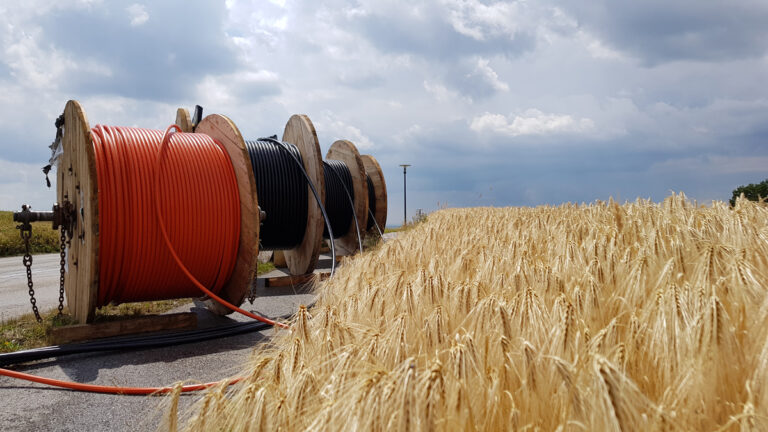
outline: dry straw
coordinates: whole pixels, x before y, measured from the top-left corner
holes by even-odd
[[[721,202],[704,208],[679,195],[672,195],[660,204],[640,200],[620,206],[613,202],[536,208],[486,208],[442,210],[396,240],[349,260],[332,279],[319,286],[317,306],[299,312],[291,331],[280,331],[269,348],[257,349],[245,372],[248,379],[228,389],[212,389],[183,417],[185,430],[259,430],[589,430],[768,430],[768,207],[739,199],[734,209]]]

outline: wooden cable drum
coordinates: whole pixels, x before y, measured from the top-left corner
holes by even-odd
[[[178,182],[186,182],[187,187],[196,187],[191,173],[202,168],[192,154],[178,154],[184,150],[171,150],[163,166],[168,172],[157,172],[154,165],[160,152],[142,141],[142,148],[123,137],[134,133],[148,138],[162,136],[161,131],[100,126],[92,130],[83,109],[77,101],[72,100],[66,103],[60,155],[57,165],[57,201],[71,203],[75,214],[72,231],[66,250],[65,290],[69,311],[78,322],[92,322],[96,308],[108,303],[187,297],[196,292],[192,284],[179,279],[171,281],[169,277],[179,270],[168,264],[162,272],[154,272],[146,277],[169,282],[168,290],[142,291],[142,283],[126,287],[126,281],[138,280],[133,269],[168,261],[169,252],[161,247],[145,250],[142,236],[148,234],[133,225],[136,215],[150,225],[156,220],[156,214],[150,214],[154,203],[123,201],[121,197],[139,196],[136,191],[148,189],[156,185],[150,175],[138,176],[140,172],[155,174],[155,180],[180,175]],[[168,147],[187,140],[202,143],[218,142],[221,146],[210,150],[227,169],[243,175],[221,173],[222,179],[228,178],[231,190],[229,204],[240,210],[231,217],[238,224],[236,238],[224,239],[232,259],[214,278],[220,297],[231,303],[240,304],[256,271],[259,229],[256,192],[240,132],[226,117],[215,115],[205,118],[197,127],[201,137],[170,136]],[[177,217],[178,210],[167,210],[171,222],[165,223],[172,235],[179,235],[181,225],[186,223],[202,225],[199,219],[204,214],[213,215],[216,209],[207,209],[203,203],[191,202],[199,211],[185,212],[182,217]],[[122,137],[122,144],[96,149],[94,131],[98,131],[100,143]],[[161,203],[174,197],[155,195],[155,204],[164,209]],[[122,184],[106,183],[107,176],[122,180]],[[207,241],[206,233],[199,233],[196,244]],[[191,252],[177,248],[180,255],[188,256]],[[115,256],[104,256],[105,251],[117,251]],[[163,184],[165,194],[174,187]],[[156,227],[150,226],[148,231],[158,235]],[[188,263],[192,271],[204,271]],[[217,305],[211,307],[216,311],[226,313]],[[216,218],[210,217],[207,223],[214,223]],[[109,285],[118,282],[120,289]],[[104,214],[100,214],[100,200],[102,205]],[[139,159],[140,150],[144,159]]]
[[[349,192],[352,196],[353,202],[353,218],[341,233],[334,232],[335,241],[342,255],[350,255],[355,253],[359,250],[358,235],[354,219],[356,218],[362,236],[367,225],[368,215],[368,189],[366,179],[366,172],[362,158],[355,145],[347,140],[337,140],[331,146],[326,154],[326,162],[337,161],[348,169],[352,188]],[[329,196],[330,190],[326,190],[326,202],[333,201],[344,202],[348,207],[348,197],[335,197]],[[329,215],[334,211],[326,205]],[[333,216],[330,224],[335,225]],[[326,177],[326,186],[330,180]]]
[[[366,174],[368,187],[369,208],[373,214],[373,218],[369,212],[368,216],[369,220],[366,226],[366,231],[374,229],[374,221],[378,225],[379,229],[383,232],[386,226],[387,210],[387,193],[386,184],[382,170],[377,160],[372,155],[361,155]]]
[[[245,141],[247,152],[250,156],[252,176],[261,199],[259,208],[266,213],[261,228],[261,249],[275,251],[275,265],[286,266],[290,274],[297,275],[313,272],[319,257],[324,222],[321,212],[305,178],[292,157],[284,152],[280,145],[265,139]],[[287,150],[295,154],[323,202],[325,190],[320,149],[315,128],[307,115],[293,115],[286,124],[282,140]],[[193,127],[189,113],[186,109],[180,107],[177,111],[176,124],[189,130]],[[293,224],[283,224],[288,218]]]

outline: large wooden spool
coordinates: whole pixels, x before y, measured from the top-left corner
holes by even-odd
[[[357,219],[360,229],[360,236],[364,235],[364,231],[367,224],[368,212],[368,193],[366,175],[362,157],[353,143],[347,140],[338,140],[331,145],[326,155],[326,159],[342,161],[347,165],[352,179],[353,189],[354,215]],[[358,235],[353,218],[345,235],[339,238],[334,240],[338,248],[341,255],[351,255],[359,251]]]
[[[62,139],[62,151],[57,168],[57,201],[61,203],[67,200],[73,204],[76,214],[72,238],[67,246],[66,255],[65,294],[70,312],[78,322],[88,323],[93,320],[97,304],[99,285],[99,244],[98,183],[95,156],[91,131],[85,112],[77,101],[71,100],[65,106]],[[220,293],[221,297],[234,304],[241,304],[257,266],[258,242],[258,212],[252,209],[256,206],[256,190],[251,175],[238,175],[238,186],[241,199],[241,234],[236,264],[230,277]],[[199,126],[198,130],[209,135],[221,143],[227,151],[237,173],[251,168],[239,130],[224,116],[207,116]],[[219,304],[210,306],[215,311],[226,313]]]
[[[371,178],[372,185],[373,183],[376,210],[375,211],[374,218],[379,227],[383,232],[386,226],[387,210],[387,193],[386,184],[382,170],[377,160],[372,155],[361,155],[366,174]]]

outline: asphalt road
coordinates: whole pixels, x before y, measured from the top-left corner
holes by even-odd
[[[0,258],[0,322],[15,317],[32,312],[27,286],[26,271],[22,263],[22,256]],[[37,304],[40,310],[55,309],[58,305],[59,269],[60,256],[56,254],[33,255],[32,272]]]
[[[171,347],[105,354],[96,353],[76,355],[15,366],[11,369],[51,378],[103,385],[139,386],[161,386],[170,385],[178,381],[199,382],[217,381],[239,373],[252,351],[277,331],[271,330],[215,340]],[[0,431],[86,431],[107,430],[114,432],[156,429],[165,411],[159,407],[164,400],[161,396],[126,396],[83,393],[58,389],[0,376]],[[289,287],[285,288],[258,288],[259,296],[253,305],[245,303],[244,308],[269,317],[274,317],[294,313],[301,304],[313,302],[314,295]],[[6,314],[26,313],[26,274],[13,263],[19,258],[0,260],[0,289],[3,303],[0,307]],[[58,270],[50,256],[36,260],[33,269],[41,299],[49,297],[55,300],[44,304],[55,308],[58,278],[48,274]],[[236,314],[223,317],[213,315],[200,304],[189,303],[170,312],[193,311],[198,314],[198,328],[250,320]],[[192,394],[181,397],[180,410],[188,408],[197,397]],[[278,272],[265,276],[276,276]]]

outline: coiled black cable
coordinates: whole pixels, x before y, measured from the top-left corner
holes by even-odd
[[[376,214],[376,202],[375,191],[373,183],[370,175],[366,174],[367,186],[368,191],[369,213],[369,217],[367,222],[366,231],[371,230],[376,223],[374,215]]]
[[[350,203],[347,194],[347,190],[351,199],[354,200],[354,191],[351,174],[348,167],[343,161],[333,160],[327,160],[323,162],[326,191],[325,202],[325,206],[331,221],[332,230],[334,238],[340,238],[344,236],[349,232],[353,219],[355,216],[353,207]],[[327,228],[323,234],[324,238],[329,239],[330,237]]]
[[[263,141],[271,143],[279,148],[292,158],[294,162],[299,168],[306,182],[312,193],[325,221],[325,229],[331,232],[331,237],[333,237],[333,231],[331,222],[325,207],[321,201],[320,196],[315,186],[312,182],[303,165],[302,160],[288,150],[288,144],[277,140],[276,136],[266,138],[262,138],[258,141]],[[330,247],[332,256],[331,269],[329,278],[332,278],[335,273],[336,253],[334,242],[331,242]]]
[[[299,149],[291,143],[284,143],[286,149],[282,149],[271,141],[262,139],[254,141],[244,141],[253,167],[259,205],[266,215],[260,230],[261,245],[263,249],[274,250],[284,250],[291,249],[301,244],[305,234],[308,214],[308,188],[301,169],[295,161],[303,162]]]

